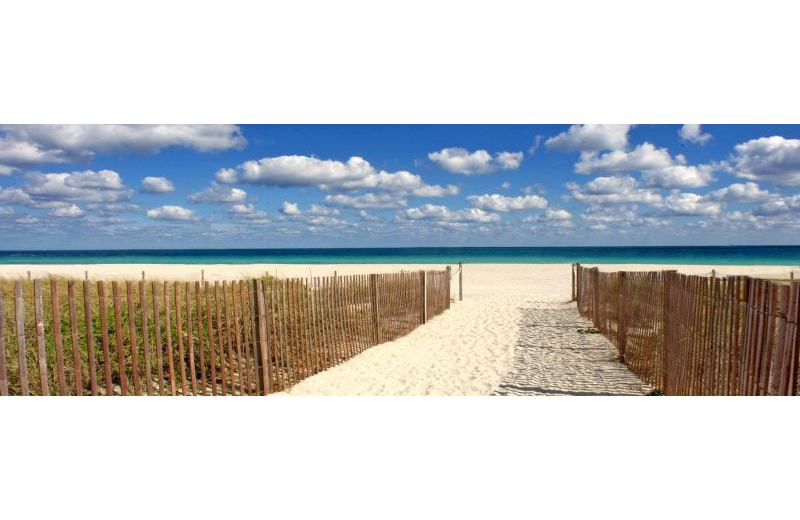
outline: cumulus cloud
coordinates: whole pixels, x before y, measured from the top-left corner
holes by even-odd
[[[582,154],[580,160],[575,166],[575,172],[581,174],[587,174],[599,172],[610,173],[623,173],[642,170],[668,167],[673,164],[673,160],[666,148],[657,148],[649,143],[643,143],[630,151],[616,150],[602,154],[596,153],[590,153]]]
[[[393,194],[384,194],[364,193],[366,194],[355,196],[342,194],[328,195],[324,197],[323,202],[329,205],[335,205],[359,209],[390,209],[401,208],[407,206],[407,202],[405,198],[397,196]]]
[[[381,220],[381,218],[377,216],[369,214],[366,210],[361,210],[357,213],[362,220],[367,221],[376,222]]]
[[[251,223],[264,223],[268,222],[267,213],[264,211],[255,209],[253,204],[232,204],[227,211],[232,216],[243,219]]]
[[[671,189],[676,188],[692,188],[704,186],[713,180],[712,167],[708,165],[689,166],[685,164],[685,159],[681,154],[673,158],[666,148],[658,148],[650,143],[643,143],[630,151],[616,150],[601,154],[596,152],[582,153],[579,161],[575,166],[575,172],[580,174],[603,173],[625,173],[635,171],[642,171],[642,181],[648,186]]]
[[[679,129],[678,134],[681,140],[687,141],[699,144],[703,144],[711,139],[712,135],[707,133],[703,133],[700,124],[685,124]]]
[[[154,153],[171,146],[187,147],[202,152],[216,151],[243,147],[247,142],[236,125],[87,125],[0,125],[0,165],[13,168],[49,163],[84,162],[93,159],[97,154],[123,152]]]
[[[592,204],[614,204],[641,203],[652,204],[661,202],[662,198],[655,190],[640,187],[636,179],[630,176],[609,176],[607,177],[598,177],[583,185],[575,183],[569,183],[565,186],[571,191],[571,195],[576,201]]]
[[[446,171],[467,175],[491,173],[500,170],[513,170],[519,168],[523,159],[523,152],[499,152],[492,156],[487,150],[478,150],[470,152],[464,148],[452,147],[429,153],[428,158]]]
[[[754,208],[754,213],[758,215],[776,215],[796,212],[800,212],[800,195],[792,195],[794,196],[780,197],[776,197],[760,204]]]
[[[0,203],[10,204],[33,205],[33,200],[27,193],[20,189],[11,187],[4,188],[0,186]]]
[[[722,207],[722,203],[711,200],[698,194],[692,193],[674,191],[660,203],[653,205],[660,213],[673,216],[712,216],[720,214]]]
[[[165,220],[170,220],[187,221],[196,219],[192,210],[178,206],[170,205],[163,206],[147,210],[146,214],[149,218]]]
[[[745,183],[736,183],[732,184],[727,187],[709,193],[707,197],[712,200],[731,202],[763,202],[776,196],[767,190],[763,190],[755,182],[747,182]]]
[[[70,218],[79,217],[85,215],[85,212],[75,204],[69,204],[64,206],[55,208],[50,214],[56,217],[66,217]]]
[[[206,188],[199,192],[189,195],[188,200],[195,203],[245,203],[247,196],[246,191],[238,188],[233,188],[221,185],[216,182],[212,182],[211,186]]]
[[[746,179],[768,181],[780,186],[795,186],[800,185],[800,139],[789,139],[779,136],[771,136],[752,140],[736,145],[728,169],[733,174]]]
[[[26,183],[23,188],[24,192],[37,202],[50,201],[77,201],[113,203],[130,199],[134,191],[124,185],[118,173],[110,170],[103,170],[97,171],[87,170],[68,173],[27,173],[26,178]]]
[[[548,203],[546,199],[537,195],[528,195],[513,197],[504,196],[499,194],[483,194],[485,195],[471,196],[467,197],[468,202],[472,205],[479,208],[500,212],[530,210],[535,209],[543,209],[547,207]]]
[[[174,185],[170,180],[164,177],[155,177],[149,176],[142,179],[141,186],[141,191],[145,193],[156,194],[168,193],[174,191]]]
[[[569,129],[546,141],[545,146],[549,149],[561,152],[595,152],[603,150],[620,150],[626,148],[628,143],[628,135],[631,125],[624,124],[620,125],[612,124],[586,124],[584,125],[573,125]]]
[[[456,222],[499,222],[501,219],[499,215],[495,213],[490,213],[478,208],[471,208],[455,211],[449,210],[446,206],[427,204],[417,208],[410,208],[404,211],[402,215],[405,219],[414,220],[430,220]]]
[[[423,197],[439,197],[458,194],[459,190],[457,186],[450,185],[446,187],[425,184],[420,176],[406,171],[391,172],[378,171],[365,159],[355,156],[345,162],[334,160],[325,160],[314,157],[293,155],[289,156],[269,157],[244,162],[235,168],[224,168],[215,173],[216,180],[223,183],[233,183],[238,182],[278,187],[296,187],[315,186],[324,191],[370,189],[374,190],[400,192]]]

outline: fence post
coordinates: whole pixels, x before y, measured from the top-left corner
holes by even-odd
[[[599,268],[595,267],[593,270],[593,310],[592,314],[593,318],[594,326],[599,329],[599,323],[600,313],[599,309],[600,305],[599,286]]]
[[[626,274],[623,270],[618,273],[618,303],[617,326],[617,346],[623,362],[625,358],[627,339],[627,306],[626,308],[627,293]]]
[[[463,286],[462,279],[463,267],[461,262],[459,262],[459,301],[463,301]]]
[[[581,281],[582,269],[580,264],[576,262],[575,267],[576,288],[575,292],[576,298],[576,304],[580,313],[581,299]]]
[[[663,355],[662,380],[664,386],[663,390],[665,395],[672,395],[673,390],[670,379],[670,373],[671,353],[676,347],[674,333],[674,320],[671,312],[671,297],[677,276],[677,270],[668,270],[663,272],[662,320],[663,334],[664,338]]]
[[[377,278],[377,274],[369,274],[371,310],[372,320],[372,328],[373,344],[377,345],[379,338],[378,308]]]
[[[800,374],[800,282],[792,281],[790,292],[794,297],[795,301],[791,305],[794,309],[793,315],[788,318],[794,321],[794,325],[791,330],[792,334],[787,334],[787,347],[790,348],[789,361],[790,364],[787,384],[788,386],[786,396],[797,396],[798,377]]]
[[[447,285],[446,290],[447,294],[446,295],[446,308],[449,309],[450,307],[450,290],[451,284],[450,286],[451,276],[451,268],[449,265],[446,267]]]
[[[572,283],[571,300],[569,301],[576,301],[576,264],[573,263],[571,267]]]
[[[426,273],[423,269],[419,271],[420,281],[420,289],[421,293],[420,304],[421,302],[420,315],[422,324],[425,324],[427,320],[427,296],[426,277]]]
[[[261,308],[258,296],[260,294],[259,285],[259,280],[253,279],[253,290],[250,294],[250,316],[253,321],[253,366],[256,376],[256,395],[262,395],[261,372],[261,358],[259,345],[261,345],[261,328],[259,325],[259,316]],[[212,353],[212,364],[214,358]]]

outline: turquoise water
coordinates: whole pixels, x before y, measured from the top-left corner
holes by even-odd
[[[209,264],[243,264],[258,263],[281,264],[318,264],[425,263],[429,264],[480,263],[607,263],[744,265],[783,265],[800,266],[800,246],[670,246],[666,247],[504,247],[416,248],[290,249],[192,249],[170,250],[97,250],[75,251],[0,251],[0,264],[96,264],[100,263]]]

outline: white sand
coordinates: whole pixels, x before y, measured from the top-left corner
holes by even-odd
[[[490,395],[515,366],[515,349],[520,338],[520,322],[535,309],[557,308],[570,299],[571,285],[570,264],[467,264],[464,268],[464,301],[454,303],[449,310],[403,338],[371,348],[345,363],[301,382],[289,392],[293,395]],[[148,278],[199,280],[201,269],[205,271],[205,280],[232,279],[266,272],[283,277],[327,276],[336,271],[339,275],[426,269],[443,269],[442,265],[363,264],[359,265],[272,265],[262,264],[234,265],[95,264],[91,265],[0,265],[0,278],[26,277],[29,269],[35,278],[51,275],[83,277],[86,270],[95,279],[140,279],[142,269]],[[627,264],[598,266],[607,271],[675,269],[688,274],[710,274],[714,268],[718,275],[734,274],[770,277],[788,277],[790,268],[782,266],[676,266]],[[549,335],[547,341],[574,342],[569,335]],[[457,278],[453,278],[452,295],[458,295]]]

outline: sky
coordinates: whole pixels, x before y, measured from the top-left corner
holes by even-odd
[[[141,125],[0,125],[0,250],[80,249],[482,246],[692,245],[798,244],[800,229],[800,125]]]

